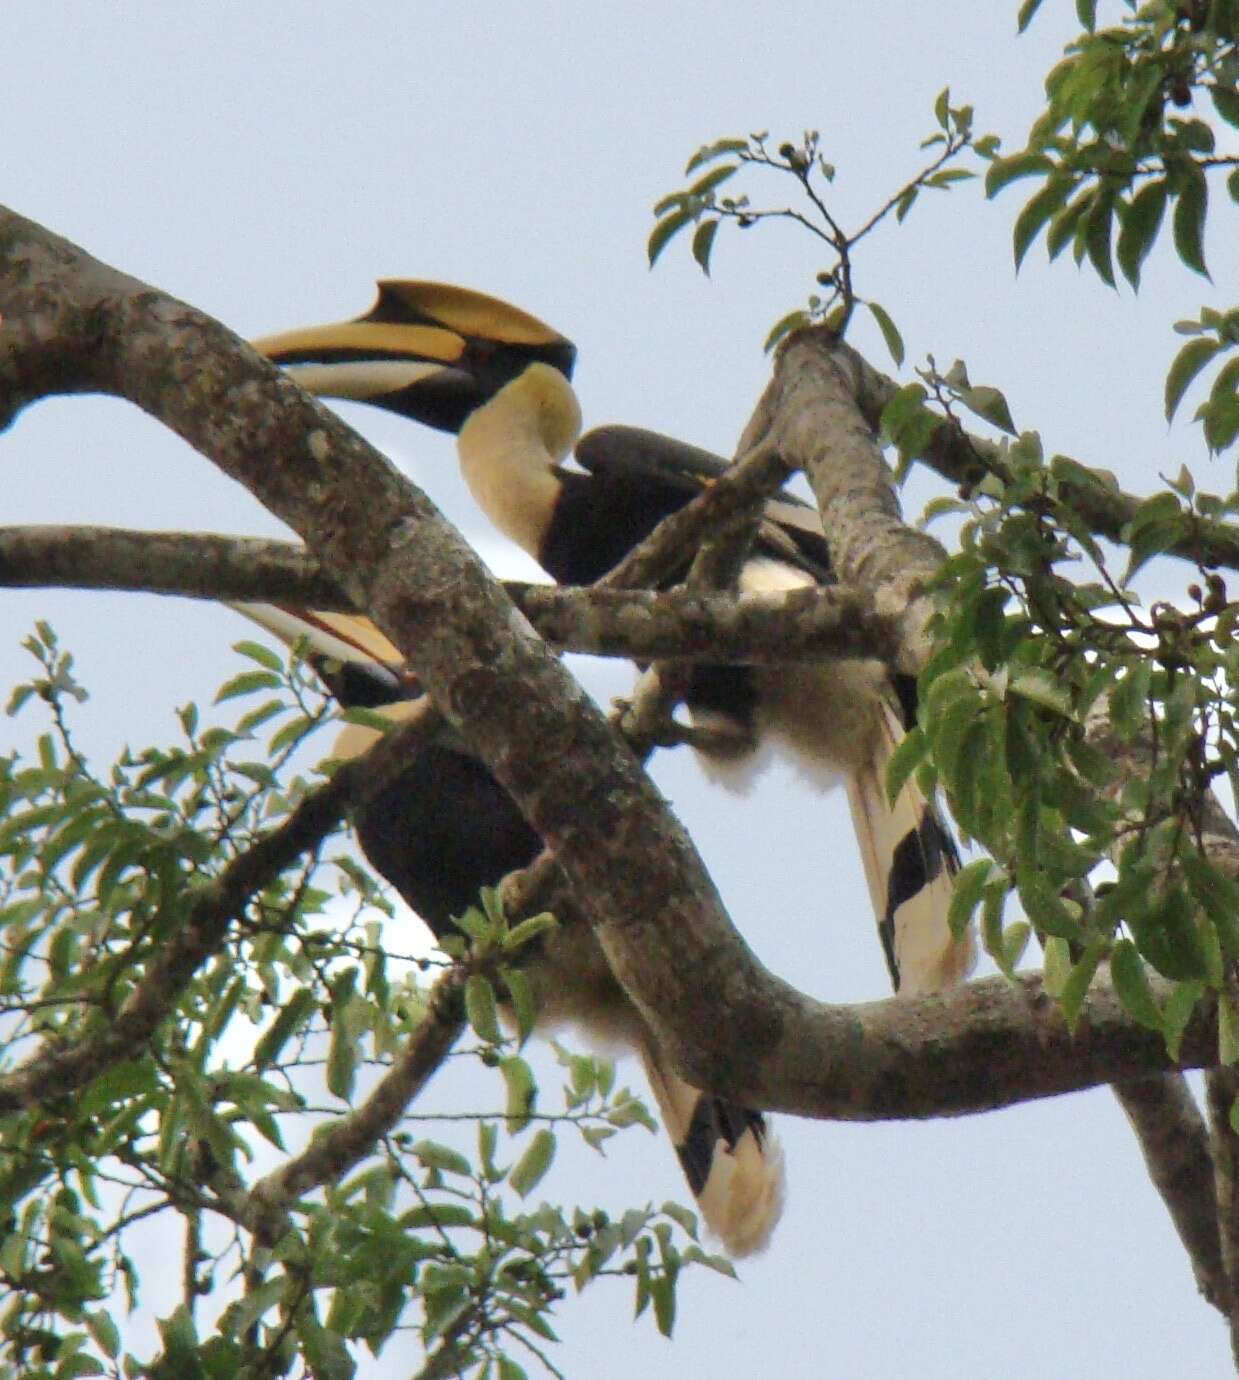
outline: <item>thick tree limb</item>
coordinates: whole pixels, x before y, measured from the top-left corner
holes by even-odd
[[[1162,1075],[1117,1083],[1112,1090],[1138,1138],[1152,1182],[1160,1193],[1186,1251],[1202,1297],[1226,1313],[1231,1288],[1221,1255],[1213,1166],[1207,1127],[1187,1082],[1181,1075]]]
[[[876,612],[866,594],[839,586],[785,593],[732,595],[680,588],[661,593],[596,586],[586,590],[506,581],[504,589],[546,640],[561,650],[636,660],[720,658],[747,664],[838,657],[890,658],[895,653],[895,621]],[[63,587],[137,591],[206,599],[284,602],[323,609],[349,609],[353,606],[310,556],[293,543],[195,533],[168,533],[94,527],[0,527],[0,587]]]
[[[291,542],[203,533],[149,531],[108,527],[47,525],[0,528],[0,588],[65,588],[144,592],[212,600],[287,602],[321,609],[346,610],[351,607],[345,595],[301,546]]]
[[[774,446],[788,463],[805,471],[817,500],[836,576],[845,584],[871,592],[876,610],[902,619],[899,669],[915,675],[928,658],[931,646],[924,630],[930,610],[920,592],[945,559],[945,551],[934,539],[903,524],[890,472],[872,429],[855,401],[858,383],[851,357],[841,352],[835,335],[824,328],[809,328],[792,333],[780,348],[773,378],[749,422],[741,442],[743,447]]]

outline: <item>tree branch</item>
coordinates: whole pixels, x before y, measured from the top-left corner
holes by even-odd
[[[1206,1078],[1207,1098],[1210,1122],[1210,1141],[1214,1171],[1222,1259],[1225,1272],[1232,1351],[1235,1362],[1239,1367],[1239,1137],[1231,1124],[1231,1114],[1239,1095],[1239,1070],[1231,1066],[1212,1069]]]
[[[789,464],[804,471],[815,493],[830,551],[832,567],[841,583],[870,592],[877,611],[902,620],[898,668],[914,675],[928,658],[931,647],[924,629],[930,610],[920,592],[947,555],[936,540],[903,524],[890,472],[872,429],[857,405],[858,375],[851,356],[843,352],[835,335],[821,326],[794,331],[779,349],[774,375],[745,430],[741,447],[774,446]]]
[[[1199,1291],[1207,1301],[1227,1314],[1230,1284],[1222,1261],[1212,1156],[1210,1152],[1208,1129],[1186,1080],[1180,1075],[1162,1075],[1115,1083],[1113,1090],[1138,1139],[1152,1181],[1162,1197],[1190,1261]]]
[[[244,1219],[261,1243],[274,1246],[286,1229],[286,1213],[295,1201],[313,1189],[338,1180],[373,1150],[376,1142],[396,1126],[411,1102],[415,1099],[449,1053],[464,1025],[463,986],[466,975],[464,968],[453,967],[436,982],[429,995],[427,1009],[418,1026],[368,1097],[353,1111],[313,1137],[306,1149],[254,1184],[244,1206]]]
[[[655,586],[686,563],[686,559],[708,535],[738,519],[777,489],[793,471],[773,447],[762,444],[741,448],[737,461],[683,508],[663,519],[649,535],[598,583],[616,589]],[[576,455],[587,465],[636,452],[644,458],[666,457],[668,463],[697,455],[716,461],[712,455],[655,433],[633,428],[605,427],[588,432],[577,444]]]
[[[1082,481],[1062,474],[1059,478],[1059,497],[1097,534],[1118,542],[1123,541],[1123,531],[1145,500],[1122,490],[1110,474],[1079,466],[1092,477]],[[953,484],[974,485],[987,473],[1002,466],[997,443],[969,432],[925,408],[938,425],[919,459]],[[1197,516],[1191,534],[1164,548],[1166,553],[1202,566],[1239,569],[1239,530],[1234,525]],[[875,369],[848,344],[839,343],[838,354],[847,359],[857,384],[856,398],[865,420],[877,432],[884,407],[899,392],[900,384]]]
[[[212,600],[252,600],[299,604],[319,609],[348,610],[351,606],[339,587],[299,545],[287,541],[184,532],[162,532],[94,526],[45,526],[0,527],[0,588],[67,588],[140,592]]]
[[[101,1013],[82,1037],[69,1046],[50,1039],[24,1064],[0,1077],[0,1114],[67,1096],[118,1063],[139,1053],[161,1022],[167,1018],[197,970],[226,942],[232,923],[240,917],[250,899],[304,853],[312,849],[337,826],[350,804],[378,793],[395,777],[408,750],[435,729],[438,718],[430,706],[404,723],[369,754],[341,767],[327,784],[307,795],[284,821],[231,862],[216,879],[193,890],[181,926],[153,952],[145,972],[116,1013]]]
[[[635,660],[719,658],[749,665],[855,656],[887,659],[895,653],[895,623],[876,612],[866,594],[839,586],[785,593],[732,595],[680,589],[660,593],[598,586],[581,589],[506,581],[504,589],[546,640],[561,650]],[[204,599],[283,602],[324,609],[352,609],[350,602],[304,550],[292,543],[194,533],[159,533],[96,527],[0,527],[0,587],[60,587],[127,590]]]

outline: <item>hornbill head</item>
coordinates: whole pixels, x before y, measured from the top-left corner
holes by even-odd
[[[354,320],[297,330],[253,341],[255,348],[288,371],[299,384],[312,394],[367,402],[441,430],[458,433],[469,415],[535,364],[549,366],[570,379],[577,351],[572,343],[540,320],[498,299],[456,286],[405,280],[380,280],[378,301],[367,314]]]

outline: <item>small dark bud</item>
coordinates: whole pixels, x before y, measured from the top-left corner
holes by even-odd
[[[796,152],[794,146],[786,142],[779,146],[779,156],[790,162],[795,158]]]

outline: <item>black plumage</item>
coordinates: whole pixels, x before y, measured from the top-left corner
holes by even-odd
[[[639,1052],[691,1190],[708,1224],[733,1254],[745,1254],[764,1246],[782,1208],[782,1161],[761,1113],[691,1087],[671,1069],[648,1028],[622,992],[583,920],[543,935],[532,974],[546,1020],[571,1019],[608,1040],[618,1040]],[[460,746],[430,741],[402,767],[398,777],[355,809],[353,822],[364,856],[438,937],[459,933],[452,921],[478,902],[480,890],[533,863],[544,844],[485,766]],[[416,682],[404,672],[395,649],[367,619],[250,604],[234,606],[291,645],[306,644],[310,662],[342,707],[375,709],[397,721],[421,698]],[[378,740],[378,731],[349,724],[336,743],[335,756],[351,758]]]

